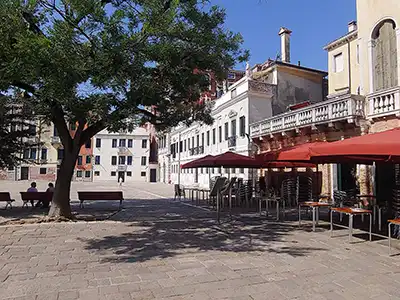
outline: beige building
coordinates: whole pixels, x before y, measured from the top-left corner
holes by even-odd
[[[335,40],[330,42],[324,48],[328,53],[328,71],[329,93],[326,99],[317,103],[306,104],[302,107],[284,112],[251,125],[250,130],[253,140],[260,145],[262,151],[267,151],[315,141],[334,141],[358,135],[382,131],[400,126],[399,120],[400,114],[400,0],[357,0],[357,21],[349,22],[347,33]],[[331,164],[319,167],[323,178],[322,193],[331,193],[335,190],[343,190],[352,189],[358,180],[360,193],[376,193],[378,197],[389,199],[396,183],[393,179],[399,167],[392,164],[378,164],[374,167],[345,164]]]

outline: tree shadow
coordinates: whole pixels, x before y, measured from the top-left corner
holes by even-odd
[[[294,237],[294,231],[299,228],[290,224],[280,223],[270,223],[266,220],[257,216],[239,216],[228,222],[228,217],[223,215],[225,222],[219,225],[215,220],[215,213],[191,207],[186,207],[178,202],[159,200],[150,200],[137,201],[130,211],[132,218],[128,226],[132,228],[132,232],[125,232],[119,235],[106,236],[98,239],[79,239],[87,244],[85,249],[98,251],[103,257],[103,262],[142,262],[152,259],[159,259],[173,257],[179,254],[188,253],[237,252],[250,252],[261,253],[266,252],[286,254],[296,257],[308,255],[315,251],[326,251],[326,248],[300,247]],[[129,220],[126,211],[114,217]]]

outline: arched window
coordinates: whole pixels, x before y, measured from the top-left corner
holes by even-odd
[[[373,43],[373,65],[374,91],[377,91],[397,86],[398,85],[397,50],[396,25],[392,20],[383,20],[374,30],[372,35]]]

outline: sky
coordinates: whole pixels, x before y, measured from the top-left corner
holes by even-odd
[[[226,27],[235,32],[240,32],[244,39],[244,48],[250,51],[250,65],[263,62],[269,58],[275,59],[280,50],[280,39],[278,35],[280,27],[286,27],[293,31],[291,39],[291,62],[296,64],[299,60],[303,66],[327,71],[327,54],[323,46],[347,33],[347,24],[351,21],[356,19],[356,0],[211,0],[211,3],[225,8],[227,14]],[[238,64],[236,68],[245,70],[245,64]]]

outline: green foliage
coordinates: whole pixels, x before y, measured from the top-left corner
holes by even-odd
[[[208,10],[205,1],[188,0],[1,0],[0,5],[0,91],[7,92],[17,89],[25,90],[32,96],[30,102],[36,113],[55,123],[66,149],[73,141],[67,134],[67,124],[71,122],[86,123],[89,127],[81,132],[78,143],[83,144],[89,138],[102,129],[118,130],[137,125],[135,121],[145,122],[149,121],[162,129],[174,126],[183,121],[189,123],[195,121],[212,123],[208,108],[198,102],[201,92],[207,89],[209,82],[204,72],[213,71],[218,79],[224,78],[228,69],[237,62],[247,59],[247,52],[240,49],[242,37],[224,28],[225,12],[215,5]],[[127,117],[135,122],[127,122]]]

